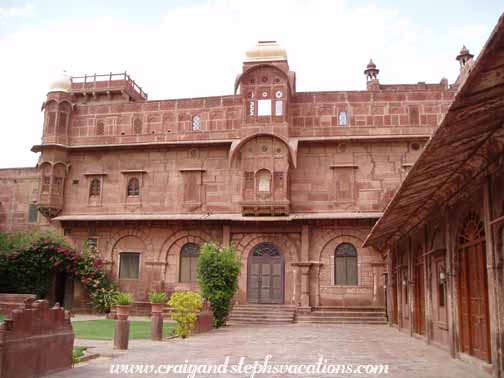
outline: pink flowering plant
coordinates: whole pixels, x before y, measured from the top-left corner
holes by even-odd
[[[87,292],[95,309],[102,312],[107,311],[114,302],[117,294],[117,287],[103,268],[103,261],[99,256],[96,250],[91,250],[85,247],[82,253],[75,252],[60,236],[53,233],[45,232],[32,232],[31,238],[20,233],[12,234],[0,234],[0,292],[13,293],[26,293],[35,294],[40,298],[47,297],[53,274],[59,272],[65,272],[83,285]]]

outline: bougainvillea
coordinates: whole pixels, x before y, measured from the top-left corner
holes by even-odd
[[[0,292],[21,293],[35,294],[40,298],[46,297],[50,287],[52,277],[54,273],[64,272],[73,277],[84,286],[91,300],[91,304],[99,311],[105,311],[113,304],[117,291],[116,287],[103,268],[103,262],[96,252],[85,248],[82,253],[78,253],[57,236],[49,233],[36,234],[29,242],[18,245],[12,244],[0,252]]]

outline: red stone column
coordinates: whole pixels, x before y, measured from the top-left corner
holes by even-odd
[[[154,341],[162,341],[163,337],[163,314],[161,313],[152,313],[151,320],[151,339]]]
[[[128,348],[129,339],[130,323],[128,320],[116,320],[115,328],[114,341],[114,349],[127,350]]]

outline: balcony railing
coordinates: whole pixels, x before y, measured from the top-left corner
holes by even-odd
[[[98,74],[81,76],[75,77],[71,77],[72,86],[72,90],[77,91],[99,90],[103,90],[126,86],[126,88],[138,93],[139,96],[147,101],[148,95],[126,72],[122,73],[113,73],[97,75]]]

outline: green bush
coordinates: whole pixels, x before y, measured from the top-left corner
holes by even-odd
[[[197,293],[188,291],[186,292],[176,292],[172,294],[168,304],[172,309],[171,318],[177,322],[177,326],[175,330],[176,334],[185,339],[194,328],[197,320],[197,315],[202,307],[202,297]]]
[[[240,273],[241,265],[233,247],[224,248],[220,248],[213,244],[203,244],[198,261],[198,281],[202,296],[210,301],[214,317],[214,326],[217,328],[224,325],[231,309],[231,301],[238,287],[238,277]]]
[[[150,292],[149,295],[149,300],[151,304],[164,304],[167,302],[167,298],[165,293],[163,292]]]
[[[115,304],[118,305],[124,305],[124,306],[133,304],[134,302],[133,298],[132,298],[131,294],[124,292],[120,292],[116,294],[115,300]]]

